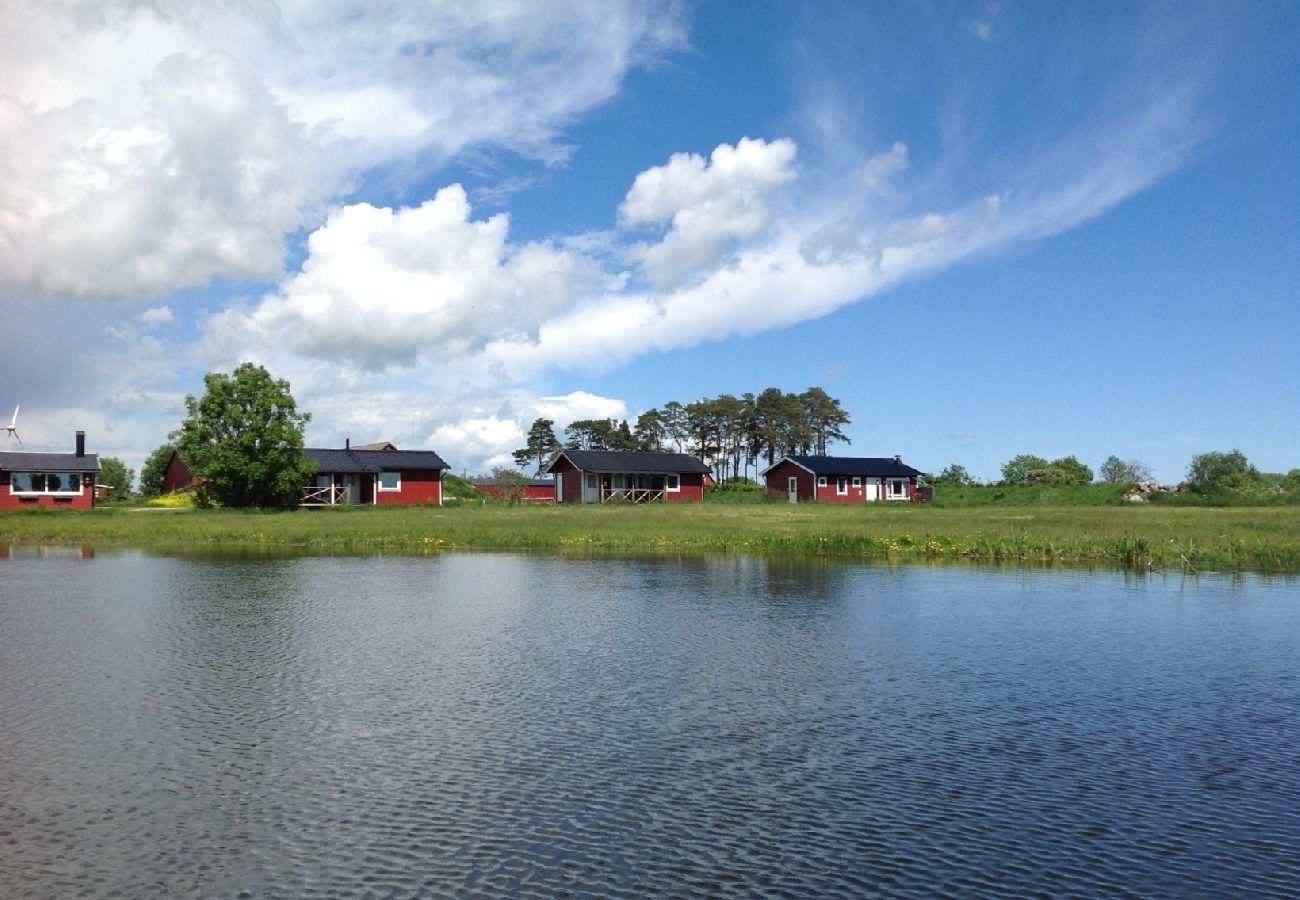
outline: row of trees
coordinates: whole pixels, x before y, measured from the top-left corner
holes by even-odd
[[[1093,470],[1072,455],[1050,461],[1034,454],[1020,454],[1001,466],[1002,484],[1056,484],[1063,485],[1092,483],[1095,478]],[[1152,480],[1149,467],[1137,460],[1122,460],[1112,454],[1100,467],[1100,481],[1108,483],[1127,483]],[[969,485],[977,483],[962,465],[952,464],[930,479],[932,483],[940,485]]]
[[[1097,474],[1073,455],[1050,461],[1032,454],[1020,454],[1001,466],[1002,485],[1034,484],[1079,485],[1099,480],[1104,483],[1121,484],[1153,480],[1150,469],[1141,461],[1110,456],[1102,463]],[[1192,457],[1185,483],[1188,489],[1199,494],[1300,492],[1300,468],[1284,474],[1263,473],[1250,463],[1240,449],[1227,452],[1209,452]],[[957,486],[976,484],[963,465],[952,464],[930,479],[933,484]]]
[[[843,430],[852,420],[840,402],[817,386],[797,394],[770,387],[758,394],[721,395],[684,404],[674,400],[639,415],[631,427],[627,420],[603,419],[576,420],[565,428],[563,442],[556,436],[552,419],[535,419],[527,435],[526,446],[514,452],[514,459],[521,468],[540,469],[558,449],[671,451],[691,453],[711,467],[719,479],[746,475],[763,460],[769,465],[786,454],[826,454],[828,447],[837,441],[850,443]]]

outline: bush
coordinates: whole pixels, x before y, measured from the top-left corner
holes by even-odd
[[[706,499],[714,502],[737,503],[760,502],[763,498],[764,489],[762,485],[751,479],[744,477],[733,477],[705,488],[704,494]]]

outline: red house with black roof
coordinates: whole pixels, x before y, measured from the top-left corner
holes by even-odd
[[[95,476],[101,469],[98,454],[86,453],[84,432],[76,431],[74,452],[0,451],[0,509],[16,509],[40,506],[79,509],[94,508],[95,492]]]
[[[352,447],[348,441],[343,449],[305,448],[304,455],[317,466],[311,485],[305,487],[300,506],[309,507],[333,506],[342,504],[381,505],[442,504],[441,478],[449,467],[434,451],[401,451],[389,442],[383,442]],[[164,476],[164,493],[182,489],[199,482],[179,455],[173,452]]]
[[[442,504],[442,475],[449,467],[435,452],[422,450],[400,450],[386,442],[352,447],[348,441],[343,449],[307,448],[303,452],[317,467],[313,482],[305,490],[301,506],[314,507],[344,504],[381,505]]]
[[[793,503],[814,501],[848,503],[859,503],[879,501],[913,501],[919,498],[917,480],[921,472],[903,463],[900,457],[869,458],[794,455],[784,457],[761,473],[766,483],[766,494],[771,497],[784,497]]]
[[[555,477],[556,503],[646,502],[656,500],[701,502],[708,466],[689,454],[639,451],[601,451],[564,449],[542,471]]]

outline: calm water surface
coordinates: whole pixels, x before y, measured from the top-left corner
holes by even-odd
[[[1300,590],[1296,580],[914,567],[825,566],[744,560],[582,560],[495,555],[222,561],[121,555],[84,559],[11,559],[0,562],[0,896],[747,896],[981,895],[1295,896],[1300,882]]]

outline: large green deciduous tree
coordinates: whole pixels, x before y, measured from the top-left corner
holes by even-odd
[[[100,460],[101,470],[96,479],[97,484],[105,485],[108,489],[108,499],[119,500],[125,499],[130,495],[134,472],[126,467],[122,461],[114,457],[107,457]]]
[[[311,415],[298,412],[287,381],[273,379],[264,367],[244,362],[232,374],[210,373],[204,376],[206,392],[201,398],[186,396],[187,415],[180,428],[169,436],[192,472],[202,480],[197,490],[197,502],[206,505],[215,502],[228,507],[285,507],[297,504],[315,469],[304,456],[303,430]]]

